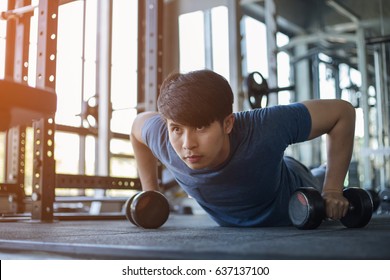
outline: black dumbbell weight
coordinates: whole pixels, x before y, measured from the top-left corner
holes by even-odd
[[[289,215],[293,225],[300,229],[314,229],[318,227],[326,217],[325,206],[325,202],[319,192],[313,188],[301,188],[294,192],[290,199],[289,206]],[[368,224],[372,216],[373,208],[373,203],[370,195],[366,190],[358,188],[348,188],[343,191],[344,196],[349,202],[349,208],[347,214],[340,220],[343,225],[349,228],[358,228],[363,227]]]
[[[157,191],[143,191],[139,193],[128,199],[125,205],[125,211],[127,219],[132,223],[137,226],[148,229],[158,228],[162,226],[167,220],[169,216],[170,209],[169,204],[167,200],[163,194]]]
[[[367,189],[367,191],[370,195],[373,203],[373,212],[376,212],[378,209],[380,205],[380,198],[379,193],[372,189]]]
[[[381,213],[389,213],[390,211],[390,188],[386,188],[382,190],[381,190],[378,195],[379,195],[380,204],[381,206],[381,210],[380,208]]]
[[[344,196],[349,202],[349,208],[347,214],[342,218],[340,220],[343,225],[349,228],[359,228],[363,227],[367,225],[371,219],[374,208],[373,201],[371,195],[366,190],[359,188],[348,188],[343,191]]]

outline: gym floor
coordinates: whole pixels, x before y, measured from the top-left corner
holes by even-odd
[[[379,260],[390,260],[390,215],[386,214],[382,215],[375,214],[366,228],[358,229],[347,229],[337,221],[324,221],[318,229],[305,231],[290,227],[248,228],[228,228],[218,227],[206,214],[184,215],[172,214],[165,225],[158,229],[150,230],[141,229],[131,224],[126,220],[86,221],[56,221],[52,223],[43,223],[28,221],[0,222],[0,259],[4,260],[9,259],[203,259],[207,260],[216,259],[273,259],[277,260],[290,259],[306,260],[311,259],[320,259],[337,260],[341,259],[356,260],[360,259]]]

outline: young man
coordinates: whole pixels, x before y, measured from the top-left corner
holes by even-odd
[[[131,138],[141,182],[144,190],[158,190],[157,159],[170,170],[178,183],[220,226],[281,226],[291,224],[288,215],[288,202],[293,191],[300,187],[315,187],[321,191],[326,203],[326,216],[332,219],[340,219],[347,213],[348,203],[342,193],[344,180],[350,162],[354,138],[355,110],[349,103],[341,100],[314,100],[282,106],[276,106],[232,114],[233,95],[230,85],[223,77],[209,70],[201,70],[183,74],[173,74],[163,82],[158,102],[158,112],[146,112],[138,115],[132,127]],[[288,145],[312,139],[327,133],[327,169],[323,186],[318,186],[318,182],[306,167],[294,159],[284,156],[284,152]]]

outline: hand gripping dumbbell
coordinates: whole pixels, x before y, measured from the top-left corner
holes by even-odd
[[[325,202],[320,193],[315,188],[301,188],[294,192],[289,201],[289,216],[294,226],[300,229],[314,229],[318,227],[326,217],[325,206]],[[346,188],[343,192],[344,197],[349,201],[349,208],[346,215],[342,218],[340,220],[343,225],[349,228],[358,228],[366,226],[372,217],[373,209],[373,202],[371,196],[366,190],[359,188]]]
[[[135,225],[143,228],[150,229],[158,228],[164,224],[167,220],[169,216],[170,209],[169,204],[167,200],[163,194],[157,191],[142,191],[133,196],[126,201],[125,206],[125,210],[126,216],[129,221]]]

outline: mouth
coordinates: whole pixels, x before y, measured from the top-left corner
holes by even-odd
[[[185,155],[184,160],[192,164],[195,163],[199,162],[201,160],[202,156],[198,155],[188,155],[190,156],[186,156]]]

